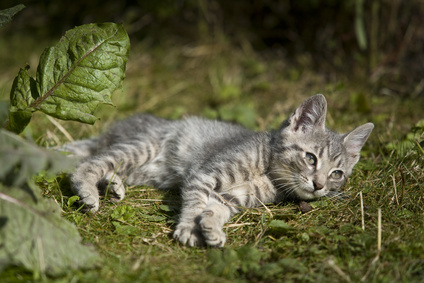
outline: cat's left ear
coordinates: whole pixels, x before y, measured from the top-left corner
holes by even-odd
[[[321,94],[316,94],[305,101],[299,106],[289,119],[290,127],[293,132],[301,131],[305,133],[313,129],[318,128],[325,131],[325,121],[327,109],[327,103],[324,96]]]
[[[350,161],[353,167],[359,160],[360,155],[360,151],[371,133],[374,127],[374,123],[367,123],[358,127],[352,131],[346,134],[343,140],[343,143],[345,147]]]

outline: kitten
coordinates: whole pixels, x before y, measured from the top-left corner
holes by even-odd
[[[200,246],[205,245],[221,247],[225,244],[226,236],[222,229],[224,224],[243,207],[257,207],[264,203],[278,203],[288,199],[311,200],[338,192],[347,180],[360,156],[360,151],[374,127],[372,123],[365,124],[346,134],[337,134],[325,128],[325,121],[327,104],[323,95],[317,94],[303,102],[289,118],[276,130],[268,132],[253,132],[238,125],[192,117],[183,120],[171,121],[148,115],[139,115],[120,122],[103,135],[97,138],[79,141],[66,145],[62,149],[83,158],[71,178],[73,189],[87,209],[94,211],[99,210],[99,192],[107,188],[117,200],[122,200],[125,195],[124,180],[127,185],[147,185],[163,189],[180,188],[183,202],[179,222],[173,235],[174,239],[189,246]]]

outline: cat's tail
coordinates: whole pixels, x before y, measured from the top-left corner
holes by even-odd
[[[84,158],[94,155],[97,153],[99,146],[99,139],[97,138],[93,138],[91,139],[87,139],[75,141],[64,145],[59,148],[58,147],[58,151],[66,152],[70,153],[69,156],[74,156]]]

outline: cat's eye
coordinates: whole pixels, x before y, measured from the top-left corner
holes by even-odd
[[[336,170],[332,172],[330,176],[332,178],[336,180],[341,179],[343,175],[343,172],[340,170]]]
[[[317,160],[316,156],[311,153],[306,153],[305,158],[307,163],[314,166],[317,164]]]

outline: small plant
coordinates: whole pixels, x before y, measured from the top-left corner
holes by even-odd
[[[18,136],[26,127],[35,111],[40,111],[57,118],[93,124],[97,118],[92,114],[100,103],[112,104],[110,97],[113,92],[120,87],[125,76],[125,70],[129,52],[129,38],[122,25],[111,23],[83,25],[68,31],[56,46],[47,48],[41,56],[35,79],[28,74],[29,66],[22,67],[13,83],[10,96],[9,114],[0,112],[0,117],[8,117],[7,121],[0,121],[5,129],[0,129],[0,175],[0,271],[11,265],[24,267],[32,272],[35,279],[42,277],[46,274],[59,275],[70,269],[87,268],[95,265],[98,260],[97,253],[91,248],[84,246],[76,228],[60,216],[60,210],[54,202],[42,197],[39,189],[35,184],[31,176],[43,171],[50,174],[71,168],[72,163],[61,154],[44,150]],[[23,4],[0,12],[0,27],[11,21],[12,16],[24,8]]]

